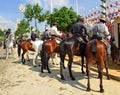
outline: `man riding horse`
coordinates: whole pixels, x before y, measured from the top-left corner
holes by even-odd
[[[61,41],[60,37],[59,39],[58,36],[61,36],[63,34],[59,32],[61,31],[58,31],[57,26],[58,25],[57,22],[54,22],[52,27],[51,30],[51,36],[54,36],[57,40],[57,41]],[[59,43],[60,42],[58,42],[58,43]]]
[[[84,24],[83,25],[84,21],[84,17],[80,16],[78,16],[76,23],[72,25],[72,28],[70,29],[70,33],[81,42],[85,44],[86,44],[87,40],[86,35],[88,35],[87,32],[87,30]],[[62,51],[63,49],[63,45],[61,43],[60,47]]]
[[[81,40],[84,44],[84,41],[83,36],[87,35],[87,30],[84,24],[83,25],[84,21],[84,18],[82,16],[78,16],[77,20],[75,24],[73,24],[72,29],[71,27],[70,31],[73,35],[74,36],[79,38],[79,40]],[[82,28],[81,29],[81,27],[82,27]]]
[[[6,46],[5,42],[7,38],[8,38],[11,33],[11,29],[9,28],[7,32],[6,32],[4,36],[5,38],[4,42],[4,46],[3,49],[7,48],[6,47]]]
[[[95,39],[102,40],[105,44],[107,48],[107,54],[110,55],[110,44],[108,43],[106,38],[110,35],[108,29],[109,28],[105,25],[106,19],[103,15],[101,15],[100,20],[99,22],[94,24],[92,29],[93,33],[92,38],[90,39]]]

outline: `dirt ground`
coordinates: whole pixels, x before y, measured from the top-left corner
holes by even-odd
[[[99,80],[97,77],[97,73],[92,71],[91,72],[91,89],[93,89],[89,92],[86,92],[87,82],[87,77],[83,74],[81,72],[81,66],[76,64],[73,64],[72,68],[73,72],[74,77],[75,75],[76,80],[74,81],[71,80],[69,76],[68,69],[66,68],[64,71],[64,75],[66,80],[64,81],[60,79],[59,70],[59,64],[57,65],[53,65],[49,64],[52,72],[51,74],[48,74],[46,70],[44,73],[40,73],[40,67],[33,67],[32,65],[32,61],[33,55],[30,55],[30,62],[26,62],[26,64],[24,65],[19,62],[19,59],[16,54],[16,58],[13,58],[12,54],[6,61],[5,59],[5,49],[4,51],[1,47],[0,52],[0,95],[120,95],[119,91],[120,87],[120,82],[113,80],[107,80],[105,76],[103,78],[103,84],[105,92],[104,93],[100,93],[99,90]],[[58,64],[59,62],[59,57],[57,60]],[[40,58],[36,61],[40,62]],[[65,65],[67,66],[67,62]],[[119,73],[120,75],[120,72]]]

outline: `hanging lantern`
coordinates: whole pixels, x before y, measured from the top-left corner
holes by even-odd
[[[118,12],[120,12],[120,8],[119,7]]]
[[[109,6],[107,6],[106,9],[109,9]]]
[[[98,10],[98,15],[100,12],[100,10]]]
[[[110,4],[110,8],[114,7],[112,6],[114,5]]]
[[[115,3],[117,7],[119,4],[119,2],[117,1]]]
[[[96,13],[97,12],[94,12],[94,16]]]

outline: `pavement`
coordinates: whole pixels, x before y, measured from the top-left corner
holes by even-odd
[[[117,81],[120,81],[120,65],[111,63],[112,62],[110,58],[110,64],[109,62],[108,68],[109,74],[111,79],[113,79]],[[82,65],[78,63],[81,63],[81,61],[80,57],[76,56],[74,56],[74,59],[73,61],[75,64]],[[97,67],[96,64],[91,64],[91,67],[90,67],[92,71],[98,72],[96,71],[98,71],[96,67]],[[105,72],[106,72],[104,68],[103,73],[105,76]],[[67,60],[68,60],[67,56],[66,59]],[[84,66],[85,68],[85,65]]]

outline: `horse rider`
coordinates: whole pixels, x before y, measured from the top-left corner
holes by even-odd
[[[72,29],[71,27],[70,32],[71,32],[73,36],[77,37],[81,42],[85,43],[84,39],[82,38],[86,35],[88,35],[87,32],[87,30],[84,24],[83,25],[84,21],[84,17],[80,16],[78,16],[76,23],[72,25]],[[82,28],[81,29],[81,27],[82,27]]]
[[[106,20],[106,17],[103,15],[101,15],[99,19],[99,22],[94,24],[92,28],[93,34],[92,33],[92,38],[90,39],[95,39],[102,40],[105,44],[107,48],[107,53],[109,56],[111,52],[110,51],[110,45],[107,41],[107,39],[110,34],[108,30],[108,28],[105,24]]]
[[[76,23],[73,24],[70,30],[70,32],[73,36],[74,37],[78,39],[81,43],[86,44],[88,40],[86,37],[87,34],[88,36],[87,31],[87,30],[84,24],[83,25],[84,21],[84,17],[80,16],[78,16]],[[63,48],[64,45],[62,44],[60,45],[61,51],[64,51]],[[83,49],[80,44],[80,48],[81,50],[79,51],[83,51]]]
[[[51,38],[51,35],[49,30],[47,29],[46,28],[42,35],[42,39],[43,41],[48,40]]]
[[[4,46],[3,49],[7,48],[6,47],[6,43],[5,45],[6,38],[7,39],[11,33],[11,29],[9,28],[6,32],[4,36],[5,38],[4,42]]]
[[[61,39],[57,37],[60,36],[63,34],[59,32],[61,31],[58,31],[57,26],[58,25],[57,22],[54,22],[50,31],[51,31],[51,36],[53,36],[59,41],[61,41]]]
[[[32,31],[31,38],[32,42],[33,41],[37,40],[35,39],[38,38],[37,33],[34,31]]]

